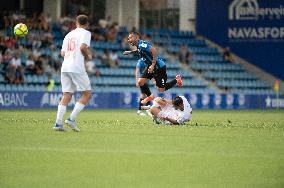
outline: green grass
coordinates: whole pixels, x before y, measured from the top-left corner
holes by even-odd
[[[82,132],[56,132],[51,129],[56,115],[55,110],[45,111],[8,111],[0,110],[0,187],[81,187],[119,187],[123,188],[130,187],[162,187],[179,187],[219,187],[258,187],[280,187],[284,187],[284,111],[194,111],[192,121],[185,126],[173,126],[155,125],[148,117],[138,117],[134,111],[114,110],[98,111],[100,110],[85,111],[80,114],[77,122]]]

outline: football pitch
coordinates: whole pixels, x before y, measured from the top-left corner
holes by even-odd
[[[270,187],[284,187],[284,111],[238,111],[232,110],[224,111],[220,110],[216,111],[211,110],[193,111],[193,120],[185,125],[179,126],[155,125],[150,118],[137,116],[134,110],[85,110],[78,116],[78,126],[82,132],[57,132],[52,129],[57,110],[0,110],[0,187],[53,187],[118,187],[125,188],[130,187],[137,188],[162,187],[176,188],[185,187],[234,187],[238,188],[243,187]]]

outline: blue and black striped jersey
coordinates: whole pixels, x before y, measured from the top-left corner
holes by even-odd
[[[148,66],[150,66],[152,63],[153,58],[151,53],[150,50],[152,46],[149,42],[141,40],[139,40],[138,45],[138,52],[141,58],[145,63]],[[158,69],[161,68],[165,67],[165,63],[162,59],[158,57],[157,59],[157,63],[156,65]]]

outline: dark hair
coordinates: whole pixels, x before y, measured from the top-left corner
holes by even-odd
[[[183,101],[181,97],[180,96],[176,96],[172,101],[173,105],[176,107],[181,105],[182,103],[183,105]]]
[[[89,23],[88,18],[86,15],[78,15],[76,18],[76,22],[77,22],[81,25],[85,25]]]
[[[141,38],[141,34],[140,33],[135,31],[132,31],[128,34],[133,34],[139,37],[139,40]]]

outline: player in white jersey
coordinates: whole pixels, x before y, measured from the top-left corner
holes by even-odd
[[[66,111],[67,106],[71,99],[74,92],[77,91],[83,92],[80,98],[75,104],[74,108],[69,117],[65,122],[75,131],[80,131],[76,124],[75,120],[78,114],[80,113],[91,98],[91,86],[90,81],[85,69],[85,60],[92,60],[92,54],[90,49],[91,33],[86,30],[89,25],[88,17],[85,15],[80,15],[76,17],[76,26],[77,28],[68,33],[64,38],[61,53],[61,55],[64,59],[61,70],[61,80],[63,96],[58,106],[57,116],[55,125],[53,129],[55,130],[64,131],[62,120],[64,115]]]
[[[186,122],[191,120],[192,114],[192,109],[189,103],[185,97],[183,96],[178,96],[171,100],[167,100],[163,98],[159,97],[155,98],[154,102],[150,109],[150,111],[152,114],[154,119],[157,123],[161,121],[167,123],[176,125],[180,124],[184,124]]]

